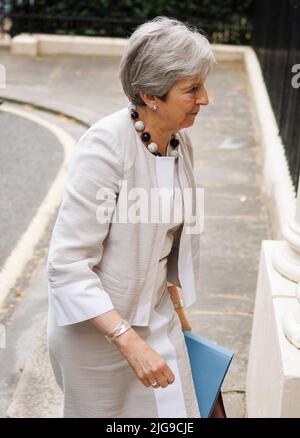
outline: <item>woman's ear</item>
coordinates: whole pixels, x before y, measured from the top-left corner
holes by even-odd
[[[156,104],[157,104],[157,98],[154,96],[150,94],[146,93],[142,91],[141,90],[139,94],[145,105],[146,105],[150,108],[154,107],[152,106]]]

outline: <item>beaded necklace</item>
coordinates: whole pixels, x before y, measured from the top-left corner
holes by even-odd
[[[139,116],[138,112],[136,111],[136,107],[133,103],[129,103],[128,108],[131,117],[135,123],[134,125],[137,132],[141,133],[141,139],[145,146],[153,155],[158,156],[162,156],[162,154],[158,151],[158,147],[156,143],[151,142],[151,137],[150,132],[144,131],[145,127],[142,121],[138,120]],[[171,147],[170,156],[177,159],[179,155],[178,150],[179,141],[176,134],[171,137],[170,143],[169,143]]]

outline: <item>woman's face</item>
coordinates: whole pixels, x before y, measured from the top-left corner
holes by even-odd
[[[162,114],[168,128],[178,131],[180,129],[193,125],[196,115],[200,110],[200,105],[208,105],[209,101],[207,92],[204,85],[205,79],[197,77],[183,79],[174,83],[174,84],[169,91],[165,101],[159,101],[159,105],[160,113]]]

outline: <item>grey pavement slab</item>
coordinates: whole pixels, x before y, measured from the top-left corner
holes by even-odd
[[[205,189],[205,228],[202,236],[201,273],[202,286],[198,294],[198,301],[188,311],[194,330],[203,336],[216,341],[235,352],[234,360],[224,383],[224,395],[226,407],[230,416],[245,417],[245,381],[261,241],[270,237],[268,220],[261,192],[262,170],[262,156],[257,137],[257,129],[254,122],[252,103],[246,73],[241,62],[222,62],[217,65],[214,72],[206,81],[211,104],[201,110],[191,131],[195,157],[195,174],[198,184]],[[8,87],[1,94],[21,100],[30,98],[30,102],[72,115],[90,123],[126,105],[127,99],[122,95],[118,77],[118,58],[69,56],[38,58],[13,57],[6,51],[0,51],[1,62],[7,66]],[[38,391],[39,379],[29,381]],[[49,413],[51,417],[52,410],[50,402]],[[18,415],[18,410],[14,410],[14,415]]]
[[[31,357],[37,343],[42,332],[47,312],[47,290],[43,272],[44,268],[42,270],[38,269],[36,274],[26,291],[19,302],[11,302],[11,306],[14,306],[14,311],[9,315],[2,316],[1,322],[5,324],[6,330],[6,349],[0,349],[0,361],[1,365],[0,370],[0,416],[4,417],[9,406],[13,400],[13,396],[18,384],[22,379],[22,375],[27,369],[27,364]],[[39,386],[35,386],[35,390],[38,394],[40,390]]]
[[[39,105],[52,110],[68,114],[87,123],[92,124],[109,113],[117,110],[126,104],[126,100],[121,91],[121,87],[117,75],[119,59],[114,57],[99,57],[93,56],[89,57],[73,56],[55,56],[30,58],[26,56],[11,56],[8,50],[0,48],[0,63],[5,66],[7,86],[6,90],[1,90],[0,95]]]
[[[241,393],[233,392],[226,393],[226,391],[223,395],[223,400],[225,408],[228,418],[245,418],[246,414],[246,405],[245,394]]]
[[[50,364],[46,338],[46,317],[44,323],[41,327],[41,332],[34,344],[35,348],[31,352],[27,361],[26,366],[22,373],[22,377],[14,395],[13,400],[6,413],[6,416],[12,418],[57,418],[61,416],[63,403],[63,396],[56,384]]]

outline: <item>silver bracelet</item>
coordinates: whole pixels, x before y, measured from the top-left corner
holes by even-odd
[[[114,342],[116,337],[117,337],[125,332],[131,328],[131,326],[128,321],[124,320],[120,322],[119,322],[117,326],[115,327],[113,331],[105,335],[105,338],[110,342]]]

